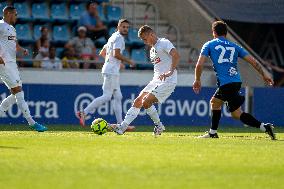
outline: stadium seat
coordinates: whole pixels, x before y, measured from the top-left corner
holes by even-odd
[[[133,49],[131,53],[131,58],[135,63],[136,64],[138,69],[151,69],[153,68],[153,64],[151,64],[148,60],[145,49]]]
[[[116,32],[117,28],[115,27],[111,27],[108,31],[110,37],[114,32]]]
[[[15,27],[15,28],[17,32],[17,39],[23,42],[33,42],[31,30],[30,26],[27,24],[17,24]]]
[[[0,2],[0,16],[2,20],[3,16],[3,10],[2,12],[3,8],[8,4],[5,2]]]
[[[17,62],[19,62],[21,67],[32,67],[33,65],[31,59],[33,59],[33,48],[29,45],[27,46],[22,46],[23,48],[28,49],[29,53],[29,55],[25,56],[24,56],[22,52],[18,51],[17,54]]]
[[[19,1],[18,3],[14,3],[14,6],[17,10],[17,18],[20,19],[28,21],[28,20],[32,20],[30,13],[30,11],[27,3],[23,2],[20,3]]]
[[[96,47],[103,47],[107,42],[105,38],[103,37],[100,38],[95,40],[95,43]]]
[[[130,58],[130,54],[128,50],[126,48],[123,52],[123,56],[124,56],[128,58]]]
[[[70,16],[71,20],[79,20],[82,13],[83,11],[84,13],[85,8],[85,4],[81,3],[82,4],[71,4],[70,6],[69,13],[70,11]]]
[[[66,21],[68,20],[68,16],[66,4],[64,3],[55,3],[57,4],[52,4],[51,7],[51,18],[58,21]]]
[[[34,25],[33,30],[33,39],[35,40],[39,39],[41,35],[41,31],[40,31],[42,26],[44,25]]]
[[[112,24],[116,25],[120,18],[121,18],[122,14],[121,8],[116,6],[107,6],[107,15],[108,21],[112,26]]]
[[[56,50],[56,57],[61,58],[63,57],[63,53],[65,49],[62,47],[57,47]]]
[[[97,0],[95,1],[99,4],[104,3],[108,3],[110,1],[108,0]]]
[[[48,9],[47,4],[43,2],[44,3],[36,3],[32,4],[32,17],[37,20],[49,21],[49,13]]]
[[[65,42],[63,43],[67,42],[70,38],[70,32],[67,26],[68,25],[57,25],[53,27],[53,36],[52,34],[54,42],[58,42],[60,43]]]
[[[144,46],[144,44],[139,38],[137,35],[138,33],[137,29],[131,28],[129,28],[129,30],[127,44],[131,46],[132,47],[137,48],[137,47],[139,48],[143,46]]]
[[[126,49],[125,49],[122,54],[124,54],[122,55],[128,58],[131,58],[130,55],[129,51]],[[123,62],[125,66],[126,69],[129,69],[130,67],[130,65],[128,63],[124,62]],[[135,61],[135,63],[136,63],[136,62]]]
[[[107,23],[108,21],[104,13],[104,9],[103,6],[99,5],[97,8],[99,16],[102,22]]]
[[[131,53],[131,59],[134,60],[135,63],[140,64],[146,64],[148,61],[146,53],[144,49],[133,49]]]

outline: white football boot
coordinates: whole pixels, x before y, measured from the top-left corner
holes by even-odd
[[[159,124],[155,125],[153,132],[153,135],[156,136],[163,134],[162,133],[165,129],[164,125],[163,125],[161,121]]]

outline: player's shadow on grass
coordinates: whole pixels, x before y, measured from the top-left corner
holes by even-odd
[[[211,128],[208,126],[166,126],[166,130],[165,132],[184,133],[190,133],[194,132],[194,133],[198,132],[199,133],[204,134],[204,132],[209,130]],[[226,126],[222,126],[217,130],[221,133],[261,133],[263,132],[258,129],[249,127],[240,127]],[[153,126],[137,126],[135,130],[135,132],[153,132]],[[284,131],[284,127],[276,127],[274,131],[277,133],[283,133]]]
[[[201,134],[205,134],[203,133],[211,128],[208,126],[167,126],[166,124],[166,131],[164,132],[185,133],[190,133],[194,132],[195,133],[197,132]],[[92,132],[89,126],[87,126],[83,128],[81,126],[77,125],[47,125],[48,129],[47,133],[51,131],[67,131]],[[243,127],[223,126],[219,126],[221,127],[217,130],[221,133],[262,133],[259,129],[247,127]],[[25,125],[0,125],[0,131],[32,131]],[[147,125],[149,126],[136,126],[136,128],[134,132],[153,132],[153,128],[155,128],[151,125]],[[275,133],[284,133],[284,127],[276,127],[275,129]]]
[[[18,147],[8,146],[0,146],[0,149],[13,149],[15,150],[20,149],[24,149],[22,147]]]

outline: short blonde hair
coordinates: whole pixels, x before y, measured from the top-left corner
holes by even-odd
[[[147,33],[151,33],[155,31],[151,28],[151,27],[147,25],[143,25],[143,26],[139,28],[138,35],[139,39],[140,38],[142,34]]]

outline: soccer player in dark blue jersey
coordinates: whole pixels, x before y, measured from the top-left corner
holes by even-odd
[[[227,25],[222,21],[215,21],[212,25],[212,30],[214,39],[204,44],[201,51],[195,70],[195,80],[193,84],[193,90],[197,95],[201,89],[201,77],[203,65],[208,56],[212,60],[214,69],[216,73],[218,88],[210,101],[212,113],[211,128],[207,134],[200,136],[200,138],[218,138],[217,130],[221,116],[221,107],[225,101],[230,112],[233,118],[240,120],[245,124],[252,127],[258,128],[268,134],[272,140],[276,140],[273,130],[273,125],[269,123],[263,123],[259,121],[250,114],[242,111],[240,106],[244,103],[245,97],[240,95],[239,91],[241,87],[241,78],[237,67],[238,57],[243,59],[254,67],[262,77],[265,82],[270,85],[274,85],[273,79],[264,72],[259,62],[252,57],[247,51],[238,45],[230,41],[226,38],[227,32]]]

